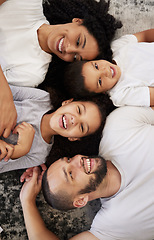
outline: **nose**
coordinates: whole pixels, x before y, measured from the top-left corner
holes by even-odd
[[[79,118],[76,116],[71,116],[71,117],[70,121],[73,126],[76,126],[79,122]]]
[[[81,161],[81,155],[77,155],[71,158],[70,159],[69,165],[70,167],[74,167],[76,169],[83,169],[83,167]]]
[[[68,44],[65,46],[65,53],[72,54],[74,54],[76,52],[76,48],[72,45],[70,43],[66,43]]]
[[[111,70],[109,68],[103,67],[102,69],[101,67],[101,72],[102,78],[104,76],[109,77],[111,74]]]

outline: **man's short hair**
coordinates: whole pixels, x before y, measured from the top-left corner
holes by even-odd
[[[42,189],[43,195],[46,201],[51,207],[62,211],[65,211],[76,208],[73,205],[73,199],[67,193],[63,191],[59,191],[55,193],[54,193],[50,190],[49,185],[47,178],[47,174],[48,168],[43,175],[42,184]]]

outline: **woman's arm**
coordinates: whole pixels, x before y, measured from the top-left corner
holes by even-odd
[[[0,67],[0,135],[3,135],[6,139],[8,137],[11,131],[12,130],[13,130],[16,124],[17,116],[17,114],[15,106],[13,100],[12,92],[11,91],[7,81],[3,73],[1,66]]]
[[[150,29],[148,30],[144,30],[146,31],[139,32],[135,34],[134,34],[137,38],[139,43],[140,42],[154,42],[154,29]]]
[[[7,0],[0,0],[0,5],[6,1]]]

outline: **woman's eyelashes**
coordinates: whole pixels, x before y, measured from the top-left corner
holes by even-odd
[[[80,35],[77,40],[76,45],[79,46],[80,44]]]
[[[79,106],[77,106],[77,113],[81,115],[81,110]]]
[[[82,134],[84,132],[84,128],[82,123],[80,126]]]

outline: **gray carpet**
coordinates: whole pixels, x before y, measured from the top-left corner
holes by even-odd
[[[1,236],[1,240],[24,240],[28,239],[25,228],[24,223],[22,211],[19,199],[19,194],[21,186],[19,181],[19,177],[22,171],[14,171],[0,175],[0,225],[3,229]],[[67,239],[72,236],[80,232],[88,229],[94,216],[98,210],[100,206],[99,200],[92,202],[86,207],[82,209],[68,212],[69,213],[63,213],[53,210],[45,203],[41,194],[37,198],[37,204],[45,222],[48,228],[53,230],[62,240]],[[124,25],[122,29],[117,32],[116,38],[126,33],[133,33],[150,28],[154,27],[154,0],[111,0],[110,12],[120,19],[121,19]]]

